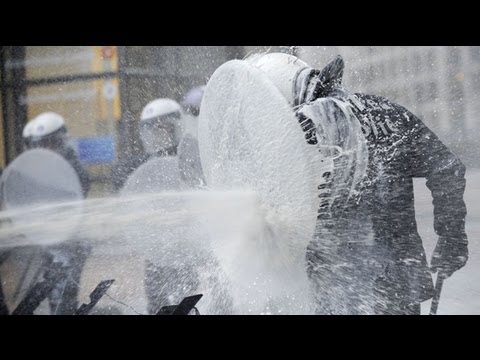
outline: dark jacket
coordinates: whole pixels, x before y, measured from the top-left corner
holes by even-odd
[[[66,146],[56,150],[65,160],[67,160],[74,169],[79,177],[80,182],[82,189],[83,196],[86,198],[90,187],[90,178],[88,173],[80,162],[76,153],[72,147]]]
[[[382,97],[362,94],[354,94],[364,107],[355,108],[354,112],[361,124],[368,148],[368,164],[366,178],[357,196],[351,200],[346,208],[332,206],[333,227],[345,226],[355,230],[354,224],[368,222],[371,227],[375,253],[370,255],[390,264],[390,271],[396,275],[392,285],[396,287],[395,291],[401,294],[407,303],[422,301],[432,297],[433,284],[422,242],[417,230],[414,205],[413,177],[426,178],[426,184],[432,193],[434,209],[434,228],[437,235],[446,237],[451,241],[466,242],[465,224],[466,208],[463,199],[465,184],[465,167],[455,154],[453,154],[421,120],[403,107]],[[349,241],[354,243],[359,234],[351,231]],[[335,93],[329,95],[336,97]]]

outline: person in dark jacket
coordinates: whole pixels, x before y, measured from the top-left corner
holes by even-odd
[[[468,243],[465,227],[466,208],[463,198],[465,187],[465,166],[420,119],[405,108],[383,97],[349,92],[341,86],[344,64],[341,57],[337,57],[322,70],[313,69],[298,59],[293,61],[298,67],[288,76],[276,76],[278,65],[270,72],[268,65],[261,67],[292,104],[302,127],[307,130],[306,141],[316,146],[327,145],[343,149],[343,154],[334,159],[334,173],[324,174],[332,181],[322,189],[316,234],[307,251],[307,267],[316,299],[318,314],[420,314],[420,303],[432,298],[434,289],[431,272],[438,272],[438,276],[447,278],[466,264],[468,257]],[[434,229],[439,238],[429,266],[421,239],[417,230],[414,205],[413,178],[425,178],[432,195],[434,208]],[[347,140],[357,139],[361,139],[365,147],[348,148]],[[292,57],[284,54],[286,70],[292,63]],[[261,64],[268,64],[269,53]],[[354,134],[352,123],[360,130]],[[362,174],[360,180],[353,174]]]
[[[177,156],[178,148],[180,140],[183,134],[183,114],[181,105],[172,99],[164,98],[151,101],[144,107],[140,116],[139,127],[139,135],[143,150],[144,151],[137,155],[126,156],[115,164],[112,170],[112,177],[115,190],[120,191],[129,177],[135,170],[152,158],[167,156]]]
[[[57,268],[58,263],[62,264],[60,268],[68,274],[65,280],[57,283],[49,296],[50,309],[52,314],[65,315],[73,314],[78,307],[78,301],[79,285],[83,268],[91,249],[89,245],[82,244],[80,240],[69,240],[68,243],[50,246],[46,248],[44,263],[44,274],[48,274],[49,269]],[[23,135],[25,149],[43,148],[51,150],[62,156],[73,167],[79,178],[82,189],[83,196],[87,197],[90,186],[90,179],[87,171],[81,164],[75,151],[72,146],[68,143],[68,134],[64,119],[61,115],[51,112],[47,112],[39,115],[24,126]]]
[[[180,104],[172,99],[168,98],[159,98],[149,102],[142,110],[138,124],[138,128],[141,142],[146,155],[123,162],[118,167],[123,178],[115,181],[122,186],[120,190],[122,194],[128,194],[145,191],[149,192],[176,191],[183,187],[181,181],[185,180],[181,173],[178,155],[179,144],[183,134],[184,113]],[[144,280],[148,314],[156,314],[162,306],[174,305],[180,302],[185,294],[191,294],[196,287],[198,282],[191,267],[179,260],[177,265],[166,264],[152,251],[145,260],[145,267]],[[140,175],[136,170],[144,163],[148,170],[143,175],[151,171],[147,188],[144,183],[139,184],[131,179],[135,179]],[[164,160],[166,164],[175,164],[170,167],[165,167],[157,170],[158,160]],[[164,238],[169,240],[168,233],[164,235],[158,234],[159,241]],[[148,168],[152,163],[157,165]],[[125,165],[132,166],[128,169]],[[113,174],[118,177],[118,172]],[[119,169],[123,166],[123,170]]]

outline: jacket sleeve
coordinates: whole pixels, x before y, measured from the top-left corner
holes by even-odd
[[[465,176],[466,168],[457,156],[449,150],[433,132],[418,118],[407,110],[403,108],[406,127],[404,131],[408,132],[407,149],[408,168],[412,177],[422,177],[427,179],[426,184],[432,194],[434,210],[434,229],[437,235],[455,239],[455,241],[467,241],[465,230],[465,219],[467,212],[463,197],[466,183]]]

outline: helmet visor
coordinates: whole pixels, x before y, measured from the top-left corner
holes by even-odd
[[[177,145],[178,142],[175,122],[178,122],[180,115],[176,113],[150,119],[141,122],[139,132],[144,147],[147,153],[152,154],[166,150]]]

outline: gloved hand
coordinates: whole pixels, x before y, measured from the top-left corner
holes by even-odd
[[[448,278],[456,271],[463,267],[466,263],[468,259],[468,243],[466,239],[461,239],[450,237],[440,236],[432,256],[430,267],[432,272],[439,272],[444,278]]]

